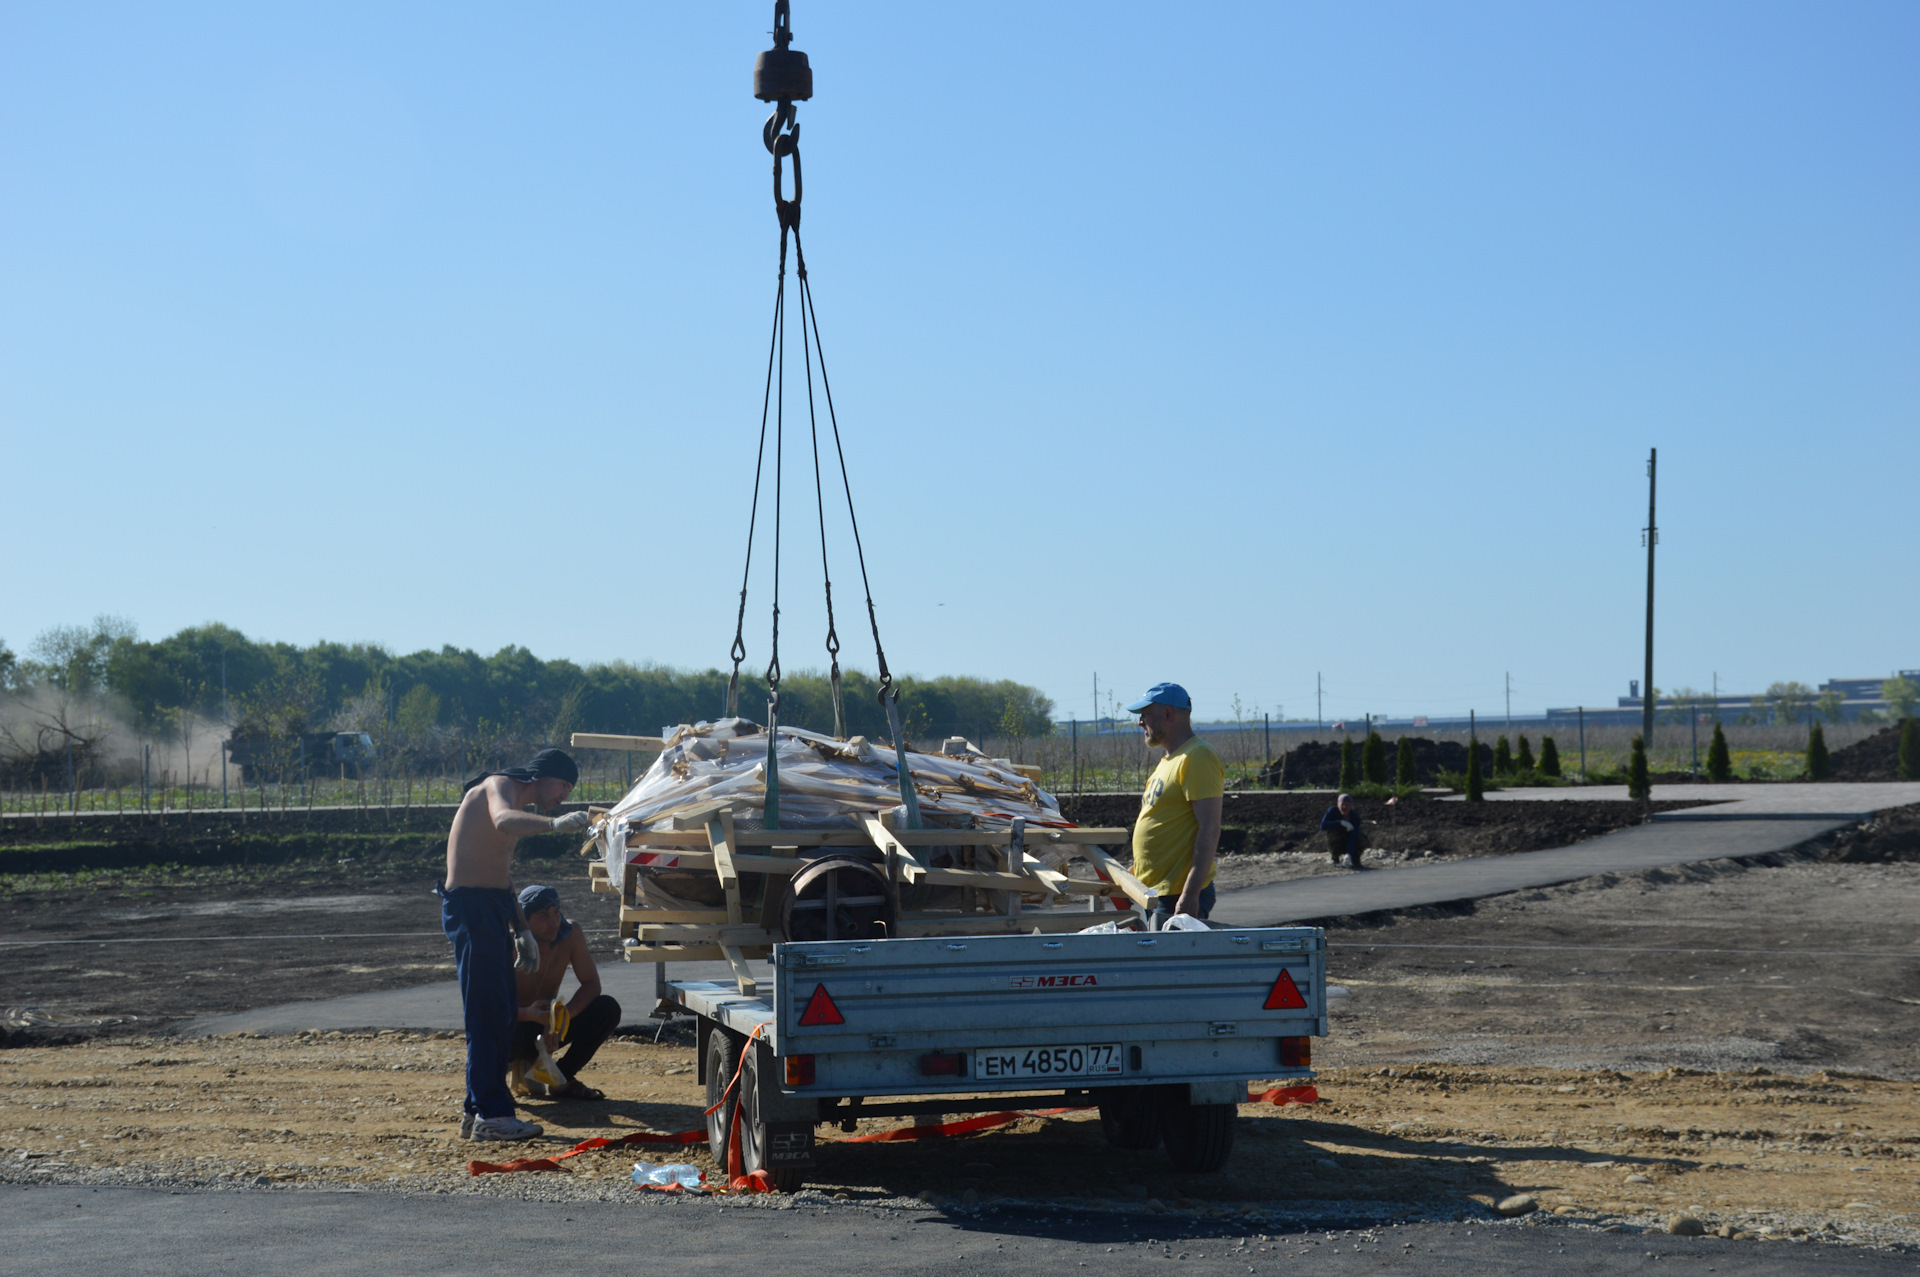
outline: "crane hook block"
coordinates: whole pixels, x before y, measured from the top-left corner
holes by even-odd
[[[810,100],[812,93],[812,74],[807,55],[789,47],[792,37],[789,0],[776,0],[775,10],[774,47],[757,55],[754,70],[754,97],[762,102],[789,102]]]

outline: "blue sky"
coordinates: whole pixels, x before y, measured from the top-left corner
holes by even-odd
[[[1641,669],[1646,449],[1661,455],[1658,683],[1745,689],[1920,665],[1916,540],[1920,10],[1906,4],[851,5],[795,0],[796,44],[813,58],[818,98],[801,107],[807,251],[889,658],[896,670],[1021,678],[1086,717],[1092,688],[1184,681],[1205,716],[1242,706],[1309,716],[1319,673],[1329,716],[1496,711],[1510,670],[1516,711],[1612,700]],[[360,640],[703,666],[723,663],[733,630],[777,240],[750,72],[772,5],[34,5],[5,0],[0,29],[0,422],[11,536],[0,636],[19,651],[44,627],[119,613],[151,637],[214,618],[263,638]],[[780,655],[788,670],[824,664],[809,454],[789,437]],[[844,514],[828,504],[839,624],[850,664],[873,668]],[[749,663],[767,659],[766,579],[749,598]]]

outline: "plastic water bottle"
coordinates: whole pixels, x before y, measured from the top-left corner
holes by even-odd
[[[678,1184],[686,1188],[698,1188],[703,1184],[704,1172],[695,1164],[670,1164],[658,1166],[645,1162],[635,1162],[631,1176],[635,1185],[649,1185],[664,1186]]]

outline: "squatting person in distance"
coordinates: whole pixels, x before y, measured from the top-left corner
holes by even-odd
[[[1159,893],[1160,905],[1149,919],[1149,927],[1158,931],[1177,913],[1207,919],[1217,898],[1213,882],[1222,819],[1225,769],[1220,756],[1192,731],[1190,695],[1176,683],[1159,683],[1126,709],[1136,713],[1147,745],[1164,751],[1145,788],[1133,835],[1133,871],[1143,884]]]
[[[1354,801],[1349,794],[1341,793],[1323,815],[1319,828],[1326,833],[1328,847],[1333,864],[1339,864],[1344,854],[1348,868],[1363,869],[1361,855],[1369,844]]]
[[[519,837],[536,834],[581,831],[590,821],[584,810],[551,818],[536,813],[563,803],[579,777],[573,759],[558,749],[544,749],[523,766],[469,780],[449,834],[442,914],[443,929],[454,946],[468,1050],[461,1135],[480,1140],[519,1140],[539,1136],[543,1128],[518,1118],[506,1080],[519,1010],[515,971],[533,972],[539,967],[540,949],[511,888],[511,860]]]
[[[615,999],[603,993],[597,967],[589,953],[584,932],[562,914],[558,892],[550,886],[532,885],[520,891],[518,904],[539,946],[540,958],[536,971],[517,973],[519,1012],[512,1053],[514,1091],[526,1087],[524,1072],[537,1058],[538,1039],[545,1029],[550,1051],[564,1043],[568,1051],[554,1062],[568,1080],[565,1086],[546,1089],[548,1099],[600,1101],[605,1094],[581,1082],[577,1076],[620,1022],[621,1008]],[[566,1004],[565,1033],[554,1035],[549,1020],[551,1006],[570,967],[580,986]]]

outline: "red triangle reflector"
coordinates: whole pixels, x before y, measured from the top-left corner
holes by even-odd
[[[823,985],[818,983],[798,1021],[800,1026],[840,1025],[845,1023],[844,1017]],[[1297,992],[1293,995],[1298,998]]]
[[[1288,970],[1283,968],[1273,985],[1263,1005],[1263,1009],[1305,1009],[1307,1004]]]

